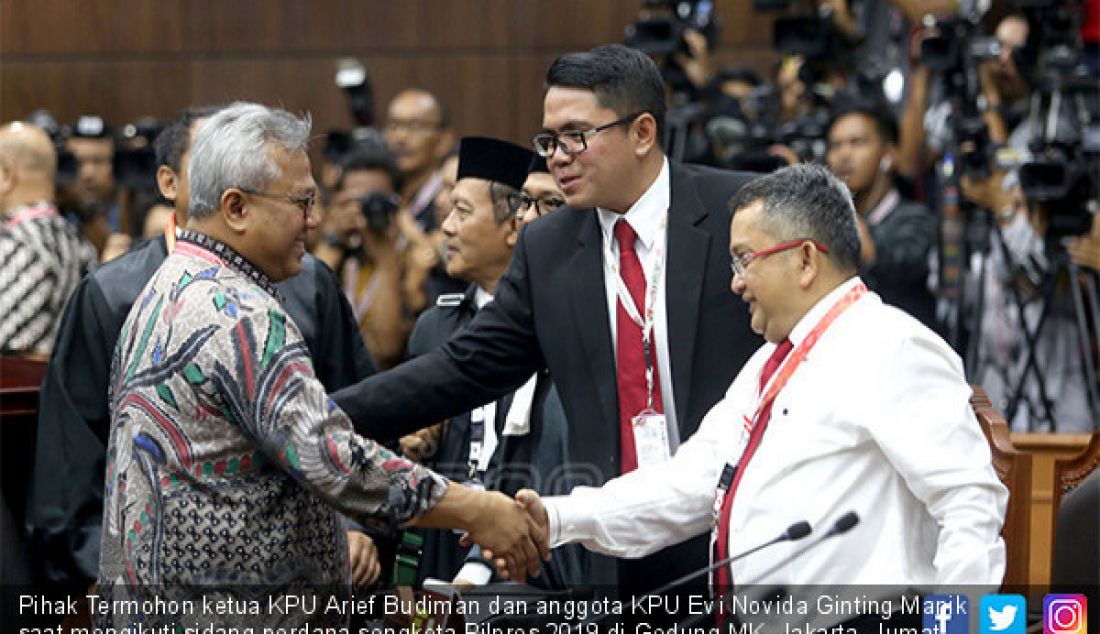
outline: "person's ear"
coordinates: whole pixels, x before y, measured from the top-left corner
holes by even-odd
[[[243,232],[246,228],[252,217],[246,204],[244,195],[239,189],[231,188],[222,193],[220,200],[220,209],[227,226],[233,231],[239,233]]]
[[[162,196],[170,202],[175,203],[178,193],[178,176],[170,167],[164,165],[157,167],[156,176],[156,180],[158,188]]]
[[[819,274],[824,254],[817,249],[812,243],[805,241],[798,247],[796,261],[798,282],[800,287],[804,289],[809,288]]]
[[[15,188],[16,176],[15,170],[8,161],[0,160],[0,192],[5,194],[11,191]]]
[[[647,155],[653,148],[659,145],[658,133],[656,120],[652,114],[645,112],[638,117],[632,124],[629,132],[632,136],[635,142],[635,153],[639,156]]]
[[[511,218],[505,222],[509,229],[505,236],[505,241],[510,249],[514,249],[518,239],[519,232],[523,225],[523,223],[519,216],[513,214]]]

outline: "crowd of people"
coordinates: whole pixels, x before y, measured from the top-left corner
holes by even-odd
[[[709,23],[687,23],[680,50],[654,59],[637,48],[613,45],[558,56],[546,73],[542,117],[526,146],[481,136],[456,137],[444,95],[409,87],[391,99],[379,128],[358,130],[350,147],[310,164],[310,116],[244,102],[190,108],[169,122],[123,138],[94,116],[59,129],[43,114],[0,127],[0,353],[47,360],[25,524],[32,567],[45,583],[78,596],[90,585],[131,598],[164,586],[188,593],[196,583],[387,585],[402,527],[424,537],[418,575],[472,588],[503,577],[554,590],[592,584],[638,594],[756,544],[801,517],[821,526],[857,506],[865,537],[777,570],[762,559],[719,571],[714,588],[725,592],[734,578],[793,583],[999,584],[1006,561],[1000,533],[1007,498],[968,403],[969,384],[981,384],[1017,430],[1081,432],[1097,428],[1096,275],[1100,268],[1096,183],[1085,168],[1067,174],[1065,190],[1041,193],[1032,167],[1057,150],[1064,164],[1095,165],[1084,131],[1100,114],[1087,86],[1067,116],[1036,78],[1037,14],[1008,10],[986,16],[992,53],[965,61],[973,94],[962,94],[929,41],[950,36],[951,1],[935,21],[906,1],[867,4],[830,0],[819,14],[846,54],[827,64],[813,53],[782,51],[770,82],[744,66],[713,69],[708,51],[717,35]],[[904,60],[908,89],[897,99],[850,62],[879,54]],[[156,163],[143,190],[122,174],[140,155]],[[1097,73],[1095,32],[1079,59]],[[1100,15],[1088,2],[1082,34]]]

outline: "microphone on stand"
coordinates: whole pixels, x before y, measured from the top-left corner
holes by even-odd
[[[837,519],[829,530],[818,538],[800,550],[789,555],[760,574],[756,578],[756,582],[765,578],[789,563],[830,538],[846,533],[858,524],[860,519],[857,513],[853,511],[849,511]],[[744,585],[754,585],[752,584],[741,584]]]
[[[765,578],[830,538],[846,533],[860,522],[858,514],[853,511],[849,511],[836,520],[828,531],[798,551],[787,556],[757,576],[755,583]],[[718,610],[728,610],[730,606],[736,587],[731,587],[729,591],[719,598]],[[686,628],[697,624],[710,615],[704,614],[693,616],[682,622],[681,627]],[[741,586],[752,585],[754,583],[742,583]],[[736,559],[740,556],[730,559]]]
[[[637,598],[632,603],[640,604],[648,598],[661,595],[694,579],[708,574],[717,569],[739,560],[777,543],[788,541],[797,541],[809,535],[813,531],[811,526],[807,521],[802,520],[787,527],[782,533],[770,540],[744,551],[689,573]],[[604,623],[613,615],[608,615],[596,621],[597,625]]]
[[[660,595],[691,580],[710,573],[726,565],[730,564],[756,552],[780,542],[789,541],[798,541],[811,534],[812,528],[808,521],[803,520],[790,525],[781,534],[766,542],[722,560],[713,563],[701,569],[689,573],[648,593],[644,596]]]

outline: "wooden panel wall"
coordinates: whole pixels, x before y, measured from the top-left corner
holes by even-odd
[[[439,93],[452,111],[458,134],[486,134],[525,143],[541,119],[541,81],[547,65],[560,53],[622,40],[624,26],[635,18],[642,0],[1,0],[0,5],[0,122],[19,118],[44,107],[65,123],[82,114],[99,114],[116,126],[146,115],[167,119],[187,105],[247,99],[313,113],[316,131],[353,125],[342,93],[333,83],[337,59],[350,56],[362,59],[374,86],[379,113],[398,90],[415,84]],[[770,49],[771,17],[752,14],[750,0],[720,0],[715,7],[725,26],[716,60],[723,63],[737,60],[765,70],[774,58]]]

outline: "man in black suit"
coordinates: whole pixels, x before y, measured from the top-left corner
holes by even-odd
[[[439,349],[332,395],[365,435],[384,441],[493,400],[517,388],[534,372],[548,367],[557,384],[569,422],[569,454],[574,461],[569,475],[576,484],[598,485],[641,462],[657,460],[695,432],[704,414],[717,402],[759,341],[749,328],[747,310],[729,290],[729,198],[749,179],[748,175],[669,163],[661,146],[665,113],[663,85],[656,65],[639,51],[616,45],[560,56],[547,71],[543,129],[534,141],[564,193],[568,206],[523,228],[508,271],[498,285],[494,300],[464,330]],[[644,590],[705,564],[706,544],[689,542],[636,562],[621,562],[618,578]],[[636,439],[631,428],[635,419],[659,433]],[[617,248],[630,232],[637,235],[632,249]],[[616,583],[616,579],[593,574],[591,583]],[[632,231],[614,228],[624,218]]]

